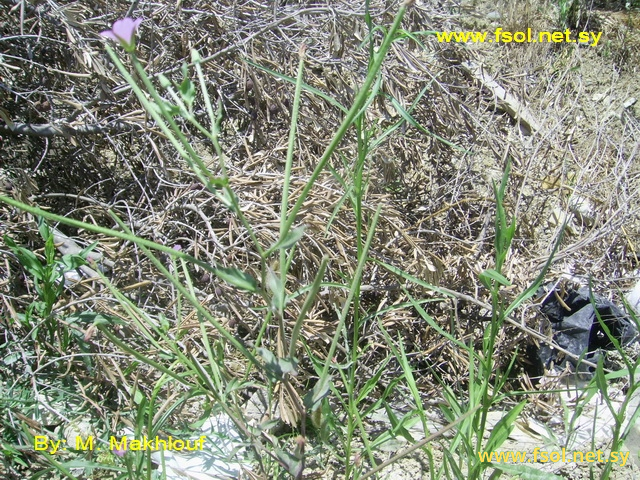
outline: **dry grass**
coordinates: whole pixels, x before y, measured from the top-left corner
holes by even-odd
[[[507,155],[515,159],[507,207],[519,220],[516,244],[505,270],[518,294],[538,273],[559,230],[550,217],[567,212],[575,218],[554,264],[554,273],[594,278],[599,291],[616,297],[618,288],[626,288],[638,266],[640,228],[638,207],[640,126],[636,106],[622,106],[639,87],[633,64],[611,64],[623,56],[577,48],[561,47],[440,44],[431,36],[418,36],[424,47],[410,39],[395,44],[383,68],[381,94],[368,113],[374,138],[402,119],[390,98],[407,110],[424,90],[411,115],[429,134],[405,123],[369,153],[365,210],[383,209],[371,256],[433,283],[487,301],[476,274],[492,264],[494,203],[490,181],[499,179]],[[116,211],[139,236],[182,249],[197,258],[244,269],[259,279],[259,262],[243,228],[189,172],[142,111],[109,62],[98,33],[126,12],[96,1],[91,8],[76,3],[39,5],[2,0],[0,31],[5,40],[0,43],[0,111],[17,124],[57,125],[62,130],[51,136],[14,135],[1,123],[4,191],[62,215],[112,227],[108,209]],[[363,8],[356,2],[288,2],[267,7],[255,2],[155,3],[138,2],[132,16],[143,16],[138,53],[150,73],[162,72],[177,82],[193,47],[208,59],[205,68],[210,95],[224,104],[223,147],[228,156],[229,180],[264,246],[276,242],[293,86],[251,65],[249,61],[294,78],[300,44],[307,44],[306,83],[346,106],[366,74],[368,58]],[[288,281],[290,291],[313,280],[323,254],[330,258],[326,282],[340,282],[352,276],[357,262],[354,219],[345,197],[349,189],[328,171],[313,189],[298,221],[308,226]],[[411,308],[387,308],[405,302],[399,278],[372,264],[365,271],[360,306],[366,315],[376,312],[389,333],[402,336],[425,394],[438,389],[431,368],[453,385],[464,380],[468,367],[452,346],[424,326]],[[113,265],[107,276],[153,318],[167,317],[172,333],[183,338],[187,347],[197,348],[199,332],[191,312],[177,309],[176,294],[135,246],[122,240],[59,227],[84,245],[95,241]],[[303,97],[291,194],[296,198],[340,122],[342,113],[322,97],[306,93]],[[255,340],[264,314],[253,307],[252,299],[198,269],[191,272],[201,301],[248,345]],[[97,391],[113,401],[98,408],[109,422],[109,409],[125,414],[132,406],[116,392],[133,381],[146,391],[157,376],[147,370],[132,379],[124,360],[113,359],[97,365],[98,379],[85,377],[83,363],[70,361],[69,368],[88,402]],[[544,127],[532,136],[523,135],[510,117],[495,106],[493,97],[461,68],[467,59],[485,64],[502,86],[526,104]],[[31,287],[14,258],[6,255],[1,266],[3,337],[19,341],[27,335],[13,319],[32,301]],[[460,338],[480,338],[487,312],[476,304],[463,300],[429,304],[430,313]],[[320,357],[326,352],[341,300],[333,292],[320,295],[305,324],[303,336]],[[89,282],[67,291],[57,307],[59,312],[102,311],[126,318],[102,284]],[[409,32],[453,28],[467,17],[456,9],[425,4],[412,8],[402,27]],[[33,219],[4,205],[0,208],[0,232],[36,249],[41,247]],[[361,334],[372,347],[364,363],[373,366],[389,353],[375,320]],[[542,2],[530,2],[530,22],[504,6],[505,23],[531,25],[537,18],[552,19],[552,9]],[[345,180],[357,154],[353,135],[345,141],[331,166]],[[499,358],[507,362],[518,343],[531,341],[527,332],[510,326],[499,344]],[[190,132],[197,150],[214,171],[218,165],[212,147]],[[382,1],[370,6],[375,25],[386,25],[391,18]],[[97,335],[93,351],[110,352],[112,347]],[[83,135],[67,129],[93,125],[100,133]],[[313,379],[308,365],[303,365],[300,387]],[[275,327],[267,329],[263,344],[276,343]],[[576,214],[576,200],[593,208]],[[410,286],[418,297],[428,293]]]

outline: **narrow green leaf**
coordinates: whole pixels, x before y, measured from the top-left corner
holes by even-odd
[[[182,82],[179,86],[179,91],[184,101],[190,110],[195,100],[196,94],[195,86],[191,80],[186,76],[186,68],[185,70],[185,76]]]
[[[278,458],[286,467],[289,474],[294,478],[303,478],[301,477],[304,467],[303,458],[299,458],[292,454],[276,447],[275,451]]]
[[[495,469],[490,475],[488,480],[495,480],[499,479],[502,475],[503,472],[501,470]]]
[[[3,362],[6,366],[10,366],[11,365],[21,358],[21,354],[18,352],[12,352],[14,353],[10,353],[3,358]]]
[[[312,390],[308,392],[305,396],[303,400],[304,405],[308,412],[312,412],[316,410],[320,405],[322,401],[328,394],[330,390],[330,379],[329,375],[324,375],[326,376],[321,377]]]
[[[526,404],[526,400],[516,405],[512,410],[500,419],[491,432],[490,436],[485,447],[485,451],[490,452],[497,450],[504,442],[506,440],[513,429],[513,425]]]
[[[215,194],[217,199],[227,208],[232,212],[237,214],[238,212],[237,208],[238,200],[234,193],[230,190],[226,188],[220,189],[221,187],[225,187],[225,180],[216,178],[210,178],[207,186],[208,190]]]
[[[303,83],[302,88],[304,90],[314,94],[323,99],[335,107],[346,113],[348,109],[337,101],[334,97],[325,93],[318,89]],[[295,85],[298,79],[296,79],[253,62],[248,59],[244,59],[248,64],[253,66],[280,79]]]
[[[454,478],[459,479],[468,478],[461,470],[456,461],[456,460],[448,449],[444,449],[443,453],[446,459],[446,464],[452,471],[454,475]]]
[[[621,421],[620,417],[624,418],[624,411],[619,412],[612,403],[609,395],[608,394],[608,384],[605,376],[603,363],[605,358],[601,354],[598,358],[598,362],[595,374],[594,375],[596,384],[601,394],[601,396],[606,402],[607,406],[614,418],[616,422]]]
[[[240,289],[251,292],[257,292],[258,290],[257,284],[254,278],[250,275],[236,268],[216,268],[214,271],[215,275],[226,282]]]
[[[86,259],[87,255],[97,247],[98,243],[99,242],[95,241],[88,246],[81,250],[82,251],[77,254],[81,257]]]
[[[486,288],[490,288],[491,280],[495,280],[498,283],[504,286],[510,286],[511,282],[505,277],[497,271],[493,269],[487,269],[479,274],[480,279],[485,286],[490,285]]]
[[[356,404],[358,404],[367,398],[370,398],[370,394],[379,386],[380,379],[385,371],[386,365],[388,364],[392,357],[390,356],[384,360],[376,370],[374,374],[365,384],[357,397]]]
[[[307,314],[310,310],[317,300],[317,296],[322,283],[328,262],[328,258],[323,255],[318,271],[305,300],[299,312],[291,334],[288,354],[294,356],[296,351],[298,339]]]
[[[293,375],[297,375],[297,368],[298,360],[293,357],[284,358],[278,359],[278,365],[280,369],[284,374],[288,373]]]
[[[85,259],[78,255],[71,255],[67,254],[62,256],[60,262],[63,267],[63,272],[67,272],[79,268],[87,263]]]
[[[418,122],[393,96],[386,95],[387,99],[389,99],[396,110],[403,118],[409,124],[423,133],[436,139],[442,143],[456,150],[461,151],[466,153],[467,151],[463,148],[431,131]]]
[[[603,364],[603,357],[599,355],[598,360],[598,367],[597,367],[594,375],[596,384],[601,393],[604,398],[608,398],[608,385],[604,373],[603,368],[601,368]]]
[[[51,232],[48,225],[42,217],[38,217],[38,229],[44,241],[46,241],[50,238],[52,237]]]
[[[302,225],[291,230],[287,233],[285,237],[276,242],[267,252],[271,252],[277,249],[288,249],[294,246],[302,237],[304,233],[306,226]]]
[[[288,374],[297,375],[297,359],[292,357],[288,358],[278,358],[270,351],[264,348],[258,348],[257,350],[259,355],[265,360],[265,372],[272,382],[284,380],[285,375]]]
[[[153,109],[155,112],[166,117],[171,118],[180,114],[180,108],[175,105],[163,100],[161,104],[153,103],[149,104],[149,108]]]
[[[26,248],[18,246],[11,238],[5,235],[4,238],[5,243],[12,251],[20,263],[27,271],[31,275],[38,281],[42,279],[44,275],[42,264],[35,254]]]
[[[391,433],[394,437],[401,436],[406,439],[410,443],[415,443],[416,440],[413,437],[407,427],[411,428],[418,420],[418,418],[414,416],[412,412],[407,413],[399,420],[387,402],[384,402],[384,407],[392,427]]]

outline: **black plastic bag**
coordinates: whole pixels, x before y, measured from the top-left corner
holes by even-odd
[[[624,347],[638,340],[638,330],[632,318],[610,301],[596,294],[592,295],[595,302],[591,302],[589,288],[583,287],[577,290],[570,290],[563,294],[558,290],[540,294],[546,296],[540,310],[550,322],[555,343],[578,357],[596,364],[601,355],[606,355],[606,350],[614,350],[613,345],[596,316],[596,309],[611,335]],[[546,344],[541,344],[538,357],[543,366],[548,369],[553,365],[563,370],[569,361],[572,370],[584,378],[590,378],[595,370],[594,368],[566,355]]]

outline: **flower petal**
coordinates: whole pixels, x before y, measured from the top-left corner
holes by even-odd
[[[126,451],[123,449],[114,448],[113,450],[112,448],[112,453],[120,457],[122,457],[125,455]]]
[[[106,30],[101,32],[100,31],[100,35],[111,39],[118,42],[121,41],[114,35],[112,30]]]
[[[141,17],[140,19],[134,19],[126,17],[113,23],[112,33],[122,41],[128,44],[131,44],[136,31],[142,21]]]

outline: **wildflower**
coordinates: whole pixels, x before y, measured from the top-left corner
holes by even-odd
[[[126,448],[124,447],[121,449],[116,447],[112,449],[112,453],[120,457],[124,457],[124,456],[126,452]]]
[[[142,18],[134,19],[127,17],[125,18],[115,21],[111,30],[106,30],[101,32],[100,35],[107,37],[117,42],[128,52],[133,52],[135,49],[135,34],[137,29],[143,20]]]

